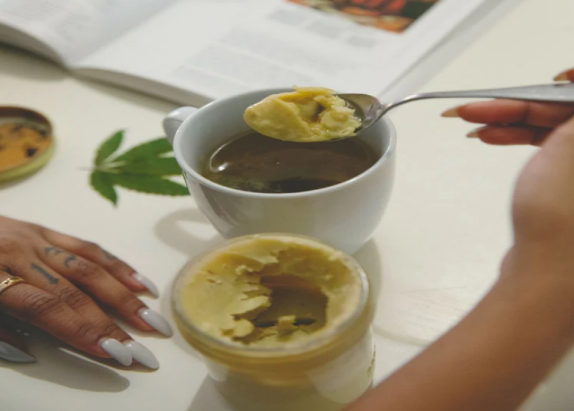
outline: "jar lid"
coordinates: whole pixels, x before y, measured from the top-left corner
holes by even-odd
[[[50,121],[40,113],[24,108],[4,106],[0,106],[0,183],[25,177],[35,172],[44,166],[53,155],[55,144]]]

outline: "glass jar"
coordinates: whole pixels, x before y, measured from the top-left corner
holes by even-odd
[[[373,375],[374,349],[371,333],[373,307],[368,278],[364,271],[354,259],[319,241],[306,237],[288,234],[260,234],[233,239],[196,257],[183,268],[175,282],[172,297],[172,306],[179,330],[190,345],[201,354],[218,391],[239,411],[292,411],[340,411],[371,387]],[[284,244],[288,251],[284,251],[281,258],[286,267],[305,263],[305,249],[313,255],[307,258],[322,272],[322,285],[338,284],[338,289],[333,285],[333,293],[327,301],[325,323],[318,331],[305,334],[302,342],[283,342],[280,337],[270,346],[255,346],[212,334],[203,320],[211,315],[206,306],[214,302],[208,299],[206,305],[197,306],[200,312],[192,313],[186,306],[185,289],[199,283],[197,276],[214,274],[212,270],[205,271],[207,267],[213,267],[214,261],[230,253],[234,255],[249,249],[252,254],[271,244]],[[327,269],[331,264],[338,264],[336,273],[340,277],[345,276],[345,288],[339,285]],[[321,260],[323,254],[325,267],[321,267]],[[211,276],[209,282],[218,282]],[[289,247],[295,247],[296,251],[291,252]],[[274,298],[274,289],[269,298]],[[229,270],[229,260],[225,266]],[[295,260],[290,262],[291,254]]]

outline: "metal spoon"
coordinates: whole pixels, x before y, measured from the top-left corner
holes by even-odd
[[[362,126],[355,131],[358,133],[367,129],[375,123],[385,114],[392,109],[406,103],[418,100],[438,98],[487,98],[520,100],[563,103],[574,103],[574,83],[556,83],[554,84],[538,85],[508,88],[442,92],[436,92],[424,93],[412,95],[396,101],[388,103],[384,103],[380,101],[375,97],[364,94],[338,94],[338,97],[343,99],[356,110],[356,115],[362,121]]]

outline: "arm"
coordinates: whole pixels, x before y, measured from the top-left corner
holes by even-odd
[[[448,411],[473,410],[506,411],[516,409],[566,352],[574,341],[574,278],[567,281],[539,276],[539,271],[545,272],[549,268],[529,264],[527,260],[517,263],[511,262],[514,250],[509,255],[502,278],[472,312],[459,324],[417,357],[352,406],[348,411]]]
[[[516,409],[568,351],[574,341],[574,223],[574,106],[510,101],[493,101],[469,104],[446,112],[445,117],[461,117],[465,120],[488,125],[469,135],[492,145],[533,144],[543,146],[523,170],[517,184],[513,204],[515,243],[503,262],[500,278],[483,300],[461,322],[413,360],[351,406],[347,411],[508,411]],[[574,81],[574,70],[564,74]]]

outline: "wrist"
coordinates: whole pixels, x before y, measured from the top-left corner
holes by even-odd
[[[535,282],[558,283],[574,293],[574,251],[574,243],[571,247],[563,244],[554,245],[547,242],[533,243],[535,242],[521,243],[517,242],[507,253],[502,263],[500,279],[511,278],[522,278],[529,281]]]
[[[555,325],[570,333],[574,342],[574,257],[565,258],[551,248],[541,247],[519,247],[515,246],[507,254],[502,265],[501,275],[493,289],[502,291],[518,308],[530,313],[534,322],[547,321],[549,326]]]

